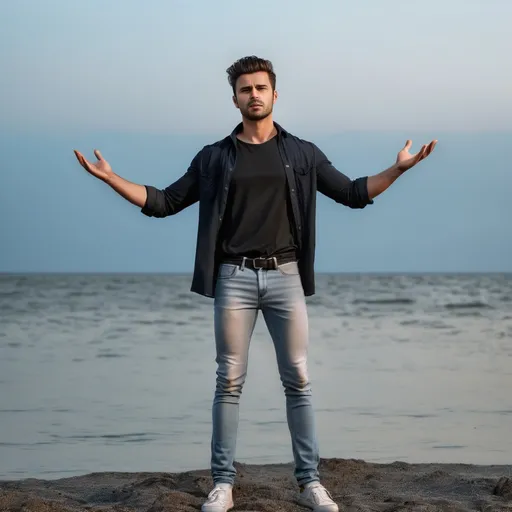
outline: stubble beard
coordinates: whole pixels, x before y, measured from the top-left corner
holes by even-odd
[[[273,105],[272,104],[267,107],[268,108],[263,108],[260,112],[256,112],[252,113],[249,106],[245,111],[241,112],[245,118],[251,121],[257,121],[262,120],[266,118],[272,113],[273,109]]]

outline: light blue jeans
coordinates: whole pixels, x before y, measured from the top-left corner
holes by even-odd
[[[214,319],[216,344],[217,380],[212,412],[213,426],[211,446],[211,469],[214,483],[233,483],[236,475],[234,463],[239,417],[239,401],[247,373],[249,345],[259,310],[261,310],[274,344],[281,381],[285,391],[287,418],[295,466],[295,476],[299,485],[318,480],[319,453],[315,430],[311,388],[307,370],[308,320],[305,300],[297,263],[291,262],[280,265],[277,270],[255,270],[232,264],[222,264],[219,270],[214,303]]]

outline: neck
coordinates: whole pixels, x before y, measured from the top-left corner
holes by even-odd
[[[263,119],[257,121],[253,121],[243,118],[243,130],[237,135],[240,140],[255,144],[264,143],[276,135],[277,131],[273,123],[272,114]]]

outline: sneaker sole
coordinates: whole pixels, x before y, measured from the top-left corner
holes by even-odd
[[[231,502],[227,507],[225,510],[227,512],[233,508],[234,508],[234,502]],[[201,512],[211,512],[202,507],[201,508]]]
[[[310,503],[304,500],[304,501],[299,498],[297,501],[299,505],[307,508],[311,510],[314,510]],[[329,509],[325,509],[326,511],[331,512],[339,512],[339,508],[337,504],[333,505],[330,505],[331,508]]]

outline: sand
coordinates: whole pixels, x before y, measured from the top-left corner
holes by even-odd
[[[412,511],[442,511],[451,512],[468,510],[512,512],[512,466],[482,466],[458,464],[410,464],[399,462],[388,464],[373,464],[358,460],[322,459],[320,467],[323,483],[331,492],[341,511],[380,511],[385,512]],[[101,472],[55,480],[27,479],[15,481],[0,481],[0,512],[62,512],[66,511],[139,512],[169,512],[198,511],[211,487],[211,479],[207,469],[178,473],[149,473]],[[234,490],[235,507],[233,511],[274,512],[303,511],[307,510],[295,504],[297,489],[293,476],[292,464],[270,465],[251,465],[237,464],[238,475]]]

